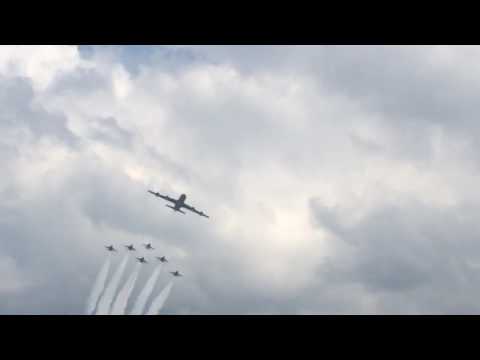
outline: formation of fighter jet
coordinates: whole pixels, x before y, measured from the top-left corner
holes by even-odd
[[[157,256],[156,258],[161,262],[163,263],[168,262],[168,261],[165,256],[159,257]]]
[[[141,263],[148,263],[147,260],[146,261],[144,257],[137,258],[139,257],[135,258]]]
[[[166,195],[161,195],[160,193],[151,191],[152,190],[148,190],[148,192],[156,196],[161,198],[174,204],[173,206],[167,204],[166,207],[168,207],[172,209],[176,212],[181,212],[179,213],[185,214],[185,212],[181,210],[183,208],[187,210],[191,211],[203,217],[209,218],[209,216],[204,213],[185,203],[186,198],[186,194],[179,195],[181,196],[177,199],[172,198]]]
[[[168,262],[166,256],[156,256],[155,258],[160,262],[163,264]],[[136,259],[139,263],[146,264],[149,262],[143,256],[141,257],[136,257]],[[129,244],[131,245],[124,245],[127,250],[130,251],[136,251],[136,250],[133,244]],[[104,247],[110,252],[117,252],[113,245],[109,245]],[[183,276],[177,269],[176,271],[170,272],[174,277],[178,277]],[[150,243],[148,244],[143,244],[146,249],[154,249]]]
[[[154,249],[150,243],[146,243],[148,244],[143,244],[144,247],[148,250],[152,250]]]

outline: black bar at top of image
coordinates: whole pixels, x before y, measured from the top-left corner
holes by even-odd
[[[205,45],[209,44],[224,45],[267,45],[390,44],[394,45],[415,44],[464,44],[479,43],[480,38],[472,11],[455,17],[456,9],[450,9],[447,17],[442,17],[437,13],[428,13],[426,9],[391,6],[375,6],[339,4],[320,4],[316,7],[303,8],[296,4],[259,7],[222,6],[212,10],[203,6],[177,3],[177,9],[168,8],[171,5],[159,4],[146,7],[138,5],[117,8],[103,7],[85,7],[73,6],[59,14],[53,10],[48,13],[43,7],[37,11],[29,8],[29,20],[22,20],[16,12],[7,10],[0,26],[0,44],[72,44],[87,45],[92,44],[105,45],[126,44]]]

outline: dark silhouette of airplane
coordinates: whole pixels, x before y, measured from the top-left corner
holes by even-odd
[[[179,213],[186,214],[180,209],[184,208],[197,214],[203,217],[209,218],[210,217],[201,211],[196,210],[194,207],[187,204],[185,202],[187,196],[184,194],[180,195],[179,199],[174,199],[170,197],[165,195],[161,195],[160,193],[151,191],[152,190],[148,190],[148,192],[156,196],[173,203],[174,205],[175,206],[169,205],[167,204],[166,206],[172,209],[176,212],[181,212]]]
[[[125,246],[128,250],[129,251],[136,251],[136,250],[133,245],[133,244],[131,245],[125,245]]]
[[[136,259],[141,263],[147,263],[147,262],[144,257],[140,257],[140,258],[137,257]]]
[[[114,252],[118,251],[113,247],[115,246],[111,245],[109,246],[105,246],[106,249],[110,252]]]
[[[163,263],[168,262],[168,261],[165,256],[161,256],[163,257],[156,257],[159,261]]]
[[[175,272],[170,272],[172,275],[176,277],[183,276],[183,275],[178,272],[180,271],[173,271]]]
[[[154,249],[150,243],[146,243],[148,244],[143,244],[145,248],[149,250],[153,250]]]

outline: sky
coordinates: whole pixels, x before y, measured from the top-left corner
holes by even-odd
[[[0,215],[0,314],[82,314],[93,283],[107,255],[104,246],[112,244],[121,251],[112,257],[115,265],[120,264],[125,244],[153,243],[156,255],[167,255],[170,270],[179,270],[186,275],[176,281],[163,313],[170,314],[480,314],[480,244],[479,139],[480,48],[476,46],[0,46]],[[174,213],[163,202],[147,193],[149,189],[175,197],[187,193],[187,202],[210,215],[211,219]],[[154,267],[143,266],[138,283],[145,282]],[[165,273],[157,285],[158,292],[169,280]],[[130,260],[125,279],[135,266]]]

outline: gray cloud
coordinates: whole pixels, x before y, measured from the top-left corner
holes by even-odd
[[[95,121],[95,128],[91,137],[95,140],[124,148],[129,148],[132,144],[133,138],[133,134],[127,130],[123,129],[118,123],[116,119],[112,117],[105,118],[101,118]]]
[[[19,77],[13,78],[0,77],[0,103],[2,107],[0,114],[0,125],[6,132],[6,129],[21,129],[22,127],[29,130],[34,136],[39,137],[46,136],[55,138],[72,146],[77,144],[77,140],[74,134],[68,129],[67,120],[63,114],[54,113],[50,113],[34,102],[34,91],[31,84],[28,79]]]
[[[338,256],[327,266],[328,276],[336,280],[331,283],[357,283],[374,294],[380,294],[379,313],[401,312],[405,309],[418,313],[446,313],[459,310],[452,310],[452,303],[464,304],[470,311],[477,313],[480,309],[475,303],[479,290],[474,286],[478,279],[478,271],[469,266],[469,262],[476,258],[480,250],[474,236],[479,230],[478,221],[473,216],[466,221],[460,221],[457,215],[473,209],[455,208],[443,211],[416,203],[412,203],[405,206],[379,208],[354,226],[341,228],[337,233],[352,245],[346,250],[341,250]],[[314,205],[312,210],[319,224],[332,221],[334,214]],[[324,273],[325,268],[319,267],[318,272]]]
[[[94,69],[84,68],[79,68],[72,72],[69,72],[57,75],[55,81],[48,89],[52,94],[66,96],[64,95],[88,94],[105,87],[108,86],[107,79]]]
[[[373,113],[381,117],[381,123],[389,127],[401,141],[391,143],[384,150],[401,157],[416,161],[420,158],[429,159],[432,155],[428,145],[428,140],[432,127],[445,127],[452,134],[458,133],[476,143],[479,129],[476,120],[476,108],[478,79],[475,71],[463,63],[460,54],[468,50],[460,48],[451,50],[458,58],[458,63],[448,66],[441,63],[441,55],[433,52],[435,47],[427,46],[249,46],[200,46],[193,49],[205,57],[220,59],[248,74],[281,72],[295,76],[307,76],[318,84],[321,89],[327,89],[330,94],[336,94],[350,98],[352,102],[360,104]],[[466,57],[475,56],[466,52]],[[440,65],[435,66],[435,57]]]

